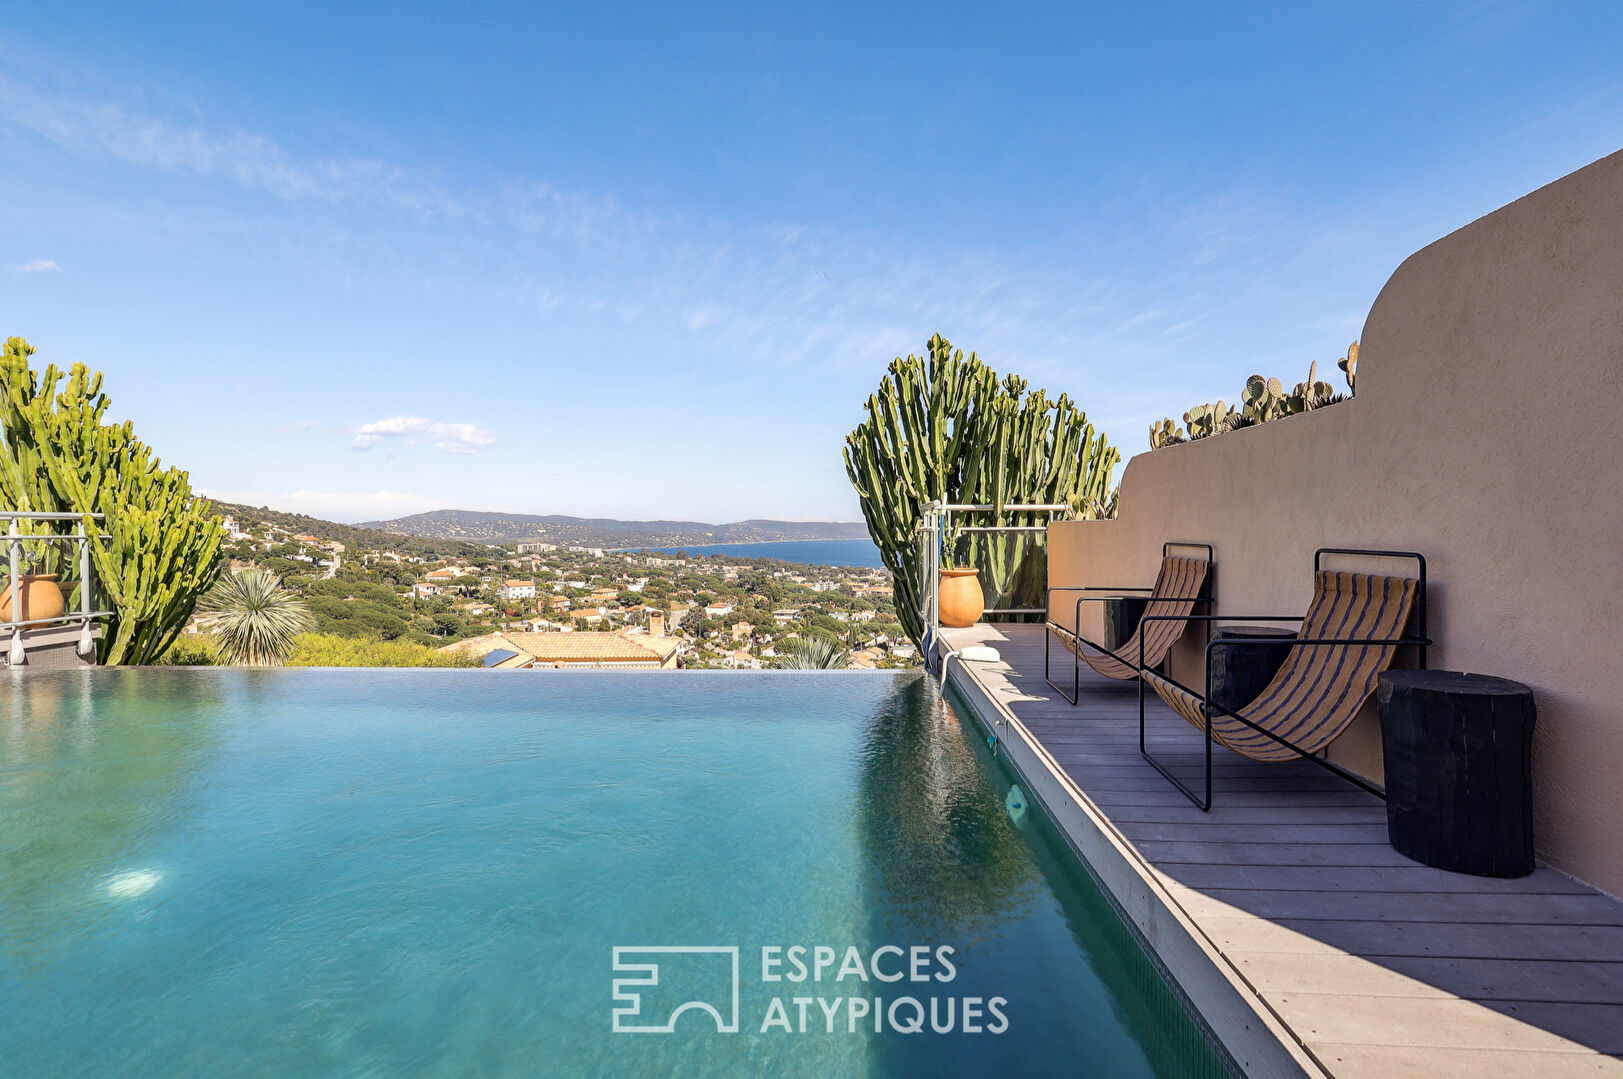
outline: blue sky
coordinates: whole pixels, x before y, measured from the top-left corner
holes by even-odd
[[[439,10],[401,5],[36,4],[11,0],[0,22],[0,333],[27,336],[44,360],[103,369],[119,415],[207,492],[352,521],[446,506],[625,517],[857,519],[838,450],[888,361],[940,332],[994,364],[1077,400],[1127,454],[1143,451],[1149,422],[1237,390],[1253,370],[1300,381],[1312,359],[1333,368],[1387,277],[1408,253],[1510,200],[1623,146],[1623,9],[1614,3],[920,6],[445,5]]]

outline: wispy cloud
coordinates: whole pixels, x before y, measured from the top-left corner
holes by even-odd
[[[421,417],[399,416],[376,421],[362,425],[355,430],[352,447],[357,450],[368,450],[385,439],[404,439],[407,445],[428,442],[443,452],[451,454],[473,454],[493,446],[498,438],[489,431],[470,423],[452,423],[436,421]]]
[[[318,425],[313,419],[285,424],[278,428],[278,432],[287,433],[306,431],[312,429]]]
[[[501,298],[545,315],[572,310],[576,319],[607,319],[677,334],[719,362],[767,363],[778,369],[811,366],[869,370],[892,355],[917,348],[938,328],[977,346],[1002,363],[1018,356],[1027,367],[1072,358],[1107,339],[1131,338],[1139,350],[1164,354],[1170,342],[1147,343],[1126,322],[1147,305],[1082,267],[1011,258],[991,251],[924,251],[867,235],[785,221],[744,228],[720,220],[692,221],[631,212],[610,194],[568,191],[541,180],[505,177],[451,193],[422,171],[357,155],[306,159],[267,136],[197,120],[174,121],[131,106],[49,90],[0,77],[0,120],[32,132],[69,152],[110,157],[137,167],[224,179],[283,199],[324,202],[370,201],[396,208],[437,211],[472,225],[474,232],[446,242],[455,262],[475,243],[502,267]],[[1224,255],[1223,236],[1190,237],[1197,264]],[[455,434],[449,452],[474,451]],[[377,438],[357,435],[356,448],[369,448]],[[493,244],[493,225],[508,235]]]
[[[1078,221],[1082,250],[991,241],[981,249],[909,240],[871,228],[740,222],[632,209],[607,192],[572,192],[534,178],[492,177],[445,188],[435,173],[358,155],[314,157],[263,134],[238,130],[191,111],[151,109],[134,96],[108,101],[0,78],[0,124],[32,133],[68,154],[238,186],[245,191],[308,204],[309,246],[354,278],[382,278],[403,266],[404,285],[432,303],[455,294],[459,315],[545,327],[549,336],[594,341],[588,357],[623,364],[622,374],[686,392],[672,370],[709,372],[719,388],[703,405],[745,410],[763,385],[814,378],[825,400],[862,400],[891,356],[918,350],[938,330],[1002,369],[1019,371],[1054,392],[1069,391],[1123,444],[1137,449],[1147,423],[1188,407],[1207,383],[1226,387],[1253,370],[1286,370],[1332,315],[1361,316],[1365,298],[1345,286],[1365,230],[1345,220],[1336,246],[1323,247],[1329,223],[1296,214],[1265,189],[1134,194]],[[497,435],[474,424],[398,415],[345,429],[355,451],[428,444],[447,454],[474,454],[496,445]],[[852,418],[808,402],[800,436],[810,444],[835,443]],[[376,225],[354,210],[359,206],[435,217],[434,228]],[[662,341],[658,364],[629,344]],[[589,364],[559,364],[565,380]],[[1263,281],[1290,295],[1263,294]],[[1336,328],[1332,348],[1348,339]]]
[[[18,272],[30,273],[53,272],[60,272],[60,267],[54,260],[41,259],[22,264],[15,267]]]
[[[131,111],[120,105],[52,93],[0,77],[0,118],[72,152],[106,155],[129,164],[164,171],[224,179],[284,199],[313,199],[329,202],[363,199],[401,208],[455,216],[465,216],[469,209],[428,177],[387,161],[348,155],[301,160],[264,134],[181,123]]]

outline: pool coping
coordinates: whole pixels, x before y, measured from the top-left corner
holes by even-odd
[[[1028,794],[1039,800],[1103,891],[1234,1064],[1247,1076],[1328,1079],[1329,1075],[1297,1041],[1242,974],[1192,920],[1138,852],[1015,715],[997,701],[977,678],[969,664],[950,664],[945,677],[964,696],[979,721],[993,734],[1026,784]],[[952,649],[938,637],[934,649],[938,661]]]

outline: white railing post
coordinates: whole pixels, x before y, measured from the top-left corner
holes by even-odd
[[[26,650],[22,639],[21,624],[24,612],[20,585],[19,564],[21,557],[21,542],[19,536],[18,521],[14,516],[9,526],[8,567],[11,605],[9,622],[11,635],[8,659],[11,666],[18,667],[26,664]]]
[[[92,606],[92,577],[88,522],[81,522],[81,537],[78,542],[80,589],[80,610],[82,621],[81,633],[76,649],[77,653],[83,658],[89,658],[95,654],[95,644],[91,621]]]

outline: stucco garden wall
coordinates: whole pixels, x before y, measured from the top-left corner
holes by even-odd
[[[1623,158],[1621,151],[1518,200],[1419,251],[1399,266],[1378,297],[1363,328],[1357,398],[1323,410],[1133,457],[1124,469],[1118,520],[1056,524],[1049,532],[1050,584],[1149,584],[1165,539],[1203,539],[1216,544],[1218,613],[1301,613],[1310,597],[1312,552],[1323,545],[1419,550],[1429,559],[1433,667],[1492,673],[1526,682],[1537,692],[1535,837],[1542,860],[1615,895],[1623,895]],[[1372,701],[1330,755],[1368,775],[1381,775],[1379,731]],[[1185,646],[1172,660],[1179,679],[1199,677],[1199,649]],[[1164,390],[1169,415],[1196,403],[1171,385]],[[1071,606],[1061,599],[1052,613],[1069,623]],[[1236,388],[1250,371],[1234,371]]]

